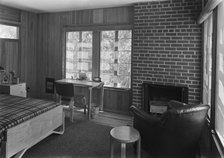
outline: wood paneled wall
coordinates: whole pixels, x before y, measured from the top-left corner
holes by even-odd
[[[35,97],[37,93],[36,92],[36,79],[37,69],[36,71],[37,61],[37,40],[38,36],[37,29],[37,20],[38,15],[33,13],[18,10],[18,9],[11,8],[0,5],[0,23],[15,25],[19,26],[20,30],[19,32],[20,34],[18,40],[1,39],[0,42],[1,42],[0,51],[1,61],[0,66],[2,65],[6,67],[8,71],[15,70],[16,74],[20,79],[21,82],[26,82],[29,90],[28,96]]]
[[[129,108],[131,105],[132,100],[131,99],[131,94],[132,96],[131,90],[115,90],[107,89],[107,87],[104,91],[104,109],[108,111],[119,113],[123,113],[128,114],[129,112]]]
[[[14,71],[17,73],[18,73],[19,69],[18,64],[19,66],[19,58],[18,60],[19,52],[19,40],[4,39],[0,39],[0,66],[2,66],[7,72]]]
[[[14,70],[19,76],[18,72],[20,71],[19,64],[19,44],[19,40],[9,39],[0,39],[0,66],[1,66],[6,69],[7,72]],[[20,15],[20,10],[15,9],[7,7],[0,5],[0,23],[3,24],[18,25],[16,26],[20,25],[21,20]]]
[[[37,89],[36,85],[37,73],[37,65],[38,67],[37,58],[37,44],[38,32],[37,26],[38,22],[37,15],[29,12],[22,11],[21,14],[20,40],[21,42],[20,49],[21,47],[20,58],[20,80],[27,83],[27,87],[28,93],[27,92],[28,97],[36,97],[37,95],[36,89]]]
[[[38,26],[38,36],[37,71],[37,93],[39,98],[49,98],[54,96],[45,93],[45,77],[51,77],[57,79],[62,79],[62,57],[63,47],[62,49],[63,36],[62,32],[64,27],[73,27],[73,28],[82,26],[87,28],[90,27],[105,26],[126,25],[124,24],[132,25],[133,21],[133,7],[120,7],[118,8],[97,9],[91,10],[74,11],[68,12],[56,13],[40,14],[38,21],[39,21]],[[111,103],[107,106],[110,107],[110,109],[114,101],[115,108],[117,108],[115,101],[119,95],[122,99],[119,101],[123,101],[122,105],[130,107],[129,102],[132,99],[124,93],[123,98],[120,92],[116,94],[114,89],[113,92],[109,93],[109,90],[105,92],[105,98],[108,99],[104,103]]]
[[[19,67],[18,69],[19,61],[18,59],[19,55],[19,45],[18,40],[4,40],[3,44],[4,46],[4,51],[2,52],[4,57],[2,61],[2,65],[6,70],[8,72],[12,71],[19,72]]]
[[[20,17],[20,13],[21,11],[17,9],[11,8],[4,6],[0,5],[0,22],[3,23],[20,23],[21,21]]]

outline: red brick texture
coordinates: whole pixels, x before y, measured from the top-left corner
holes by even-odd
[[[134,3],[134,21],[133,38],[132,83],[133,92],[132,97],[132,105],[141,106],[142,100],[142,82],[147,81],[152,83],[156,83],[168,85],[186,85],[189,89],[189,103],[197,103],[200,101],[201,85],[201,60],[202,38],[202,26],[197,24],[196,20],[200,13],[201,9],[201,0],[169,0],[169,1]]]

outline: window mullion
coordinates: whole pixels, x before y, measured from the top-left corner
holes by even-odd
[[[93,78],[96,77],[100,77],[100,39],[101,41],[100,35],[100,31],[93,31],[93,49],[92,64],[92,74]]]
[[[212,75],[211,92],[211,128],[214,129],[215,129],[215,108],[216,102],[215,98],[216,94],[216,59],[217,61],[216,56],[217,46],[216,48],[217,42],[217,8],[216,8],[213,13],[213,27],[212,44],[212,73],[211,77]]]
[[[114,83],[114,87],[117,87],[118,81],[118,32],[116,29],[115,34],[115,40],[114,55],[114,76],[115,80]]]

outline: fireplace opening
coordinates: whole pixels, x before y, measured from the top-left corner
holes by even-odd
[[[162,113],[166,111],[167,109],[167,103],[171,100],[176,100],[181,102],[188,103],[188,87],[182,86],[163,85],[149,83],[147,82],[143,82],[142,86],[143,88],[143,100],[142,104],[145,111],[153,113]]]

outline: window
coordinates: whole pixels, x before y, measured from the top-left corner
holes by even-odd
[[[101,66],[100,72],[100,76],[104,82],[106,86],[110,87],[125,88],[130,88],[131,78],[131,55],[132,31],[130,30],[120,30],[118,31],[102,31],[101,34],[101,49],[100,62]]]
[[[13,39],[18,39],[19,37],[19,27],[17,26],[6,25],[0,24],[0,38]]]
[[[78,78],[80,72],[87,73],[87,79],[91,80],[94,77],[100,77],[106,87],[121,88],[126,89],[131,88],[131,62],[132,40],[132,31],[125,29],[122,26],[120,30],[115,30],[108,28],[103,27],[102,29],[97,28],[96,31],[94,27],[92,30],[94,31],[88,31],[82,30],[83,28],[76,28],[82,31],[71,30],[73,31],[66,31],[66,36],[65,57],[64,67],[65,69],[64,74],[65,78]],[[91,28],[86,28],[91,30]]]
[[[208,1],[208,7],[204,8],[214,7],[214,3],[218,5],[212,12],[209,8],[209,16],[204,23],[204,54],[203,85],[203,103],[211,105],[211,112],[210,116],[211,124],[212,131],[214,131],[213,135],[215,140],[215,142],[221,155],[223,155],[224,147],[224,89],[224,51],[223,53],[224,47],[224,20],[223,22],[224,14],[224,1]],[[218,35],[213,37],[212,35]]]
[[[92,79],[92,41],[93,35],[92,31],[78,31],[76,32],[67,32],[66,35],[66,76],[64,77],[69,78],[78,78],[78,74],[81,72],[86,73],[88,79]]]
[[[218,12],[217,17],[218,15],[217,24],[217,53],[216,60],[217,58],[216,65],[216,88],[215,103],[216,101],[215,110],[215,128],[216,132],[219,137],[222,144],[224,147],[224,50],[224,20],[223,22],[224,16],[224,2],[222,2],[218,7]]]

